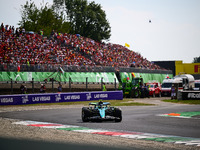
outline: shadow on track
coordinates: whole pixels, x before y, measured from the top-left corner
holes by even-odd
[[[15,139],[3,138],[1,136],[0,141],[0,146],[1,150],[21,150],[25,149],[32,150],[67,150],[102,150],[106,149],[113,150],[123,150],[120,148],[113,148],[104,146],[96,145],[89,145],[77,144],[53,142],[45,142],[30,140]],[[142,150],[140,149],[135,149],[138,150]]]

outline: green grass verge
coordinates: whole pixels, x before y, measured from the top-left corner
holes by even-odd
[[[200,100],[162,100],[165,102],[177,103],[184,104],[200,104]]]
[[[155,104],[150,104],[142,103],[134,102],[134,100],[130,99],[126,99],[122,100],[107,100],[103,102],[110,102],[112,106],[146,106],[153,105]],[[99,102],[97,101],[81,101],[79,102],[68,102],[56,103],[52,103],[36,104],[20,105],[14,105],[16,107],[17,106],[41,106],[48,105],[46,106],[55,105],[80,105],[89,106],[87,105],[91,102]],[[5,106],[0,106],[1,107],[12,107],[13,105],[9,106],[7,106],[3,105]]]

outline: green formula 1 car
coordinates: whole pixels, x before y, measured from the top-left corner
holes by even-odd
[[[82,121],[85,122],[97,120],[99,121],[100,119],[100,121],[109,120],[114,120],[116,122],[121,122],[122,120],[122,112],[120,108],[112,107],[111,107],[109,102],[105,102],[99,101],[101,102],[93,103],[89,103],[89,107],[83,107],[82,110]]]

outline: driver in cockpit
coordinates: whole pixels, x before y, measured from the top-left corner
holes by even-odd
[[[98,106],[100,109],[103,105],[103,101],[101,100],[100,101],[99,99]]]

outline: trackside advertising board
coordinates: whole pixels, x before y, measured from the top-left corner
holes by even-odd
[[[200,100],[200,91],[183,91],[182,94],[182,100]]]
[[[0,95],[0,105],[18,105],[29,104],[48,103],[69,102],[83,101],[102,100],[122,100],[123,98],[123,92],[121,91],[98,91],[96,92],[86,92],[62,93],[52,93],[36,94],[32,94],[14,95]]]

